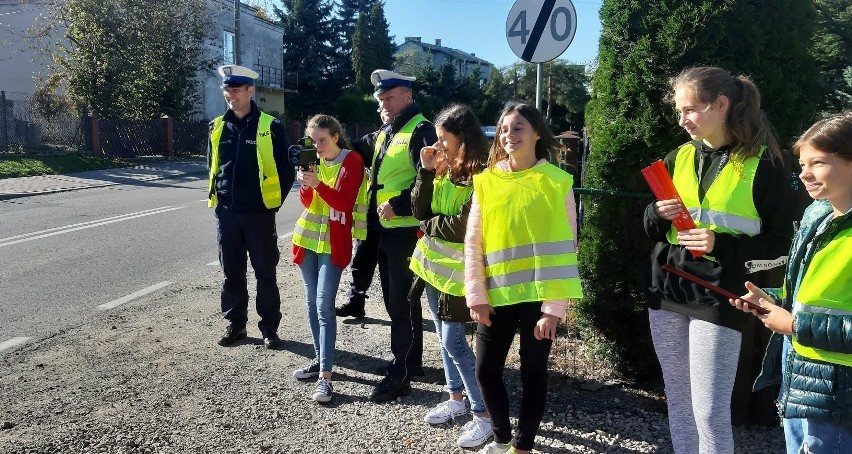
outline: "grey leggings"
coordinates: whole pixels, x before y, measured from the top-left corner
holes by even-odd
[[[665,310],[649,310],[650,325],[654,347],[662,369],[667,400],[670,431],[675,454],[726,454],[735,452],[731,422],[731,397],[734,384],[742,336],[738,331]]]

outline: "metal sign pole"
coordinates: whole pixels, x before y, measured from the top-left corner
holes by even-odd
[[[535,103],[537,110],[542,111],[542,96],[543,74],[543,63],[537,63],[536,88],[536,99]]]

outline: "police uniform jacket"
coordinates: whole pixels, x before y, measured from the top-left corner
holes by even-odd
[[[264,206],[260,187],[256,145],[258,121],[261,113],[253,100],[251,110],[247,115],[240,119],[229,109],[223,117],[224,124],[219,147],[219,172],[215,176],[214,188],[219,207],[242,213],[262,211],[268,209]],[[295,169],[288,163],[287,150],[290,145],[281,122],[276,119],[270,126],[273,148],[273,153],[280,180],[282,201],[288,194],[295,180]],[[208,139],[208,168],[212,160],[211,146]],[[213,121],[209,125],[212,132]]]
[[[379,154],[376,158],[375,167],[370,169],[371,184],[370,193],[370,204],[368,210],[368,229],[384,229],[380,223],[377,212],[376,191],[381,183],[376,180],[385,153],[395,134],[415,116],[422,112],[416,104],[412,104],[405,109],[390,123],[382,127],[386,140],[381,146]],[[411,138],[409,148],[409,155],[412,163],[418,170],[420,167],[420,151],[422,147],[432,145],[437,141],[437,137],[434,126],[431,122],[425,121],[416,125]],[[397,196],[390,199],[389,203],[397,216],[412,216],[411,192],[414,186],[414,180],[412,180],[410,188],[404,190]],[[379,131],[362,137],[353,144],[355,149],[362,157],[365,164],[371,167],[375,150],[375,142]]]
[[[725,298],[678,276],[661,269],[661,265],[667,264],[687,271],[713,284],[736,293],[742,289],[751,272],[759,270],[759,263],[781,266],[792,237],[794,195],[791,186],[791,174],[783,164],[766,149],[757,167],[754,178],[752,196],[762,224],[761,233],[754,236],[715,232],[714,246],[711,255],[717,259],[713,261],[703,258],[693,258],[686,248],[668,243],[666,236],[672,223],[659,217],[654,212],[652,203],[647,206],[644,215],[644,225],[647,236],[657,241],[643,270],[648,307],[652,309],[664,309],[741,331],[747,325],[751,316],[731,306]],[[692,141],[696,149],[694,167],[698,173],[699,199],[702,199],[724,164],[729,161],[730,146],[713,149],[698,141]],[[678,149],[665,156],[664,165],[672,176]]]

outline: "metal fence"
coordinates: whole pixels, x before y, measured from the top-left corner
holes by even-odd
[[[205,121],[173,121],[173,128],[174,132],[173,141],[173,155],[204,155],[207,151],[207,146],[209,131],[209,123]]]
[[[63,96],[45,95],[0,91],[0,153],[13,153],[36,149],[50,149],[60,151],[84,148],[86,139],[85,126],[85,115]]]
[[[165,148],[165,134],[161,120],[145,120],[103,119],[99,121],[100,133],[100,145],[105,155],[130,158],[140,156],[149,156],[162,155]]]
[[[0,153],[13,153],[47,149],[55,151],[92,150],[112,156],[120,157],[197,155],[206,153],[210,125],[205,121],[178,121],[166,118],[149,120],[101,119],[77,109],[63,96],[30,94],[0,91]],[[345,124],[343,127],[350,141],[375,131],[379,126],[369,125]],[[304,124],[296,121],[284,127],[292,144],[304,135]]]

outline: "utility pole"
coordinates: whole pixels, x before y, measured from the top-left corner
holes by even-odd
[[[241,64],[240,57],[240,0],[234,0],[234,6],[235,10],[234,15],[234,43],[233,41],[234,49],[234,62],[237,66]]]

